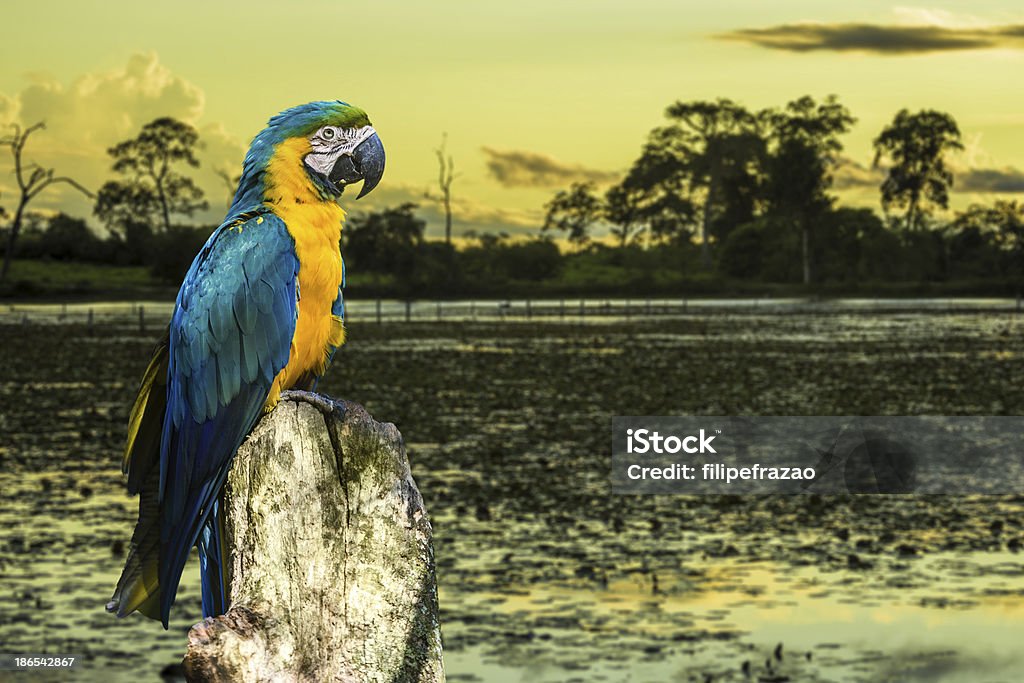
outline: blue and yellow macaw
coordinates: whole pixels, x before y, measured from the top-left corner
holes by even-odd
[[[228,607],[219,499],[233,456],[260,416],[275,406],[283,389],[312,389],[344,340],[343,305],[344,268],[339,244],[344,212],[337,202],[347,184],[364,181],[358,199],[372,190],[383,176],[384,149],[364,110],[338,100],[296,106],[274,117],[251,144],[228,217],[211,236],[193,262],[180,289],[166,338],[160,343],[146,371],[131,414],[123,464],[130,494],[140,493],[139,517],[126,565],[107,609],[122,617],[136,610],[168,626],[168,616],[191,547],[199,549],[204,617],[222,614]]]

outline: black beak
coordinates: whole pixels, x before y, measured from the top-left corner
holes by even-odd
[[[343,155],[336,162],[329,176],[330,180],[341,189],[348,185],[363,180],[363,185],[357,199],[361,198],[366,195],[376,187],[383,175],[385,164],[385,152],[381,141],[378,135],[375,133],[356,147],[350,155]]]

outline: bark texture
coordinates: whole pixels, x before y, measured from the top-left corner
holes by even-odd
[[[228,614],[198,623],[191,630],[184,665],[189,681],[323,681],[407,683],[433,683],[444,680],[431,529],[420,493],[413,481],[401,436],[394,425],[375,422],[361,406],[302,392],[287,392],[278,406],[257,425],[236,456],[225,489],[225,543],[230,574]]]

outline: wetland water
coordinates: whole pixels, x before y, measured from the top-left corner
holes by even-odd
[[[860,497],[612,496],[609,482],[610,418],[616,414],[796,415],[1021,414],[1024,409],[1024,319],[1009,313],[941,312],[871,316],[848,312],[781,315],[692,314],[672,319],[609,324],[354,323],[321,391],[363,403],[377,419],[395,421],[406,439],[412,466],[434,524],[446,666],[450,681],[474,681],[1019,681],[1024,667],[1024,497]],[[75,653],[86,656],[83,668],[50,680],[158,681],[165,666],[181,661],[187,630],[200,613],[195,557],[186,571],[168,631],[138,616],[119,621],[103,611],[120,569],[138,503],[124,494],[119,465],[127,412],[154,341],[131,327],[0,324],[0,651],[8,653]],[[29,675],[0,672],[0,680],[29,680]]]

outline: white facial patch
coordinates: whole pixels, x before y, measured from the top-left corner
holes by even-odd
[[[326,126],[315,133],[309,138],[312,150],[304,159],[305,163],[313,170],[325,176],[329,175],[339,157],[346,155],[351,155],[360,144],[376,133],[372,125],[354,129],[348,129],[330,126]]]

